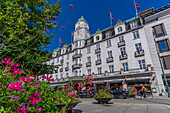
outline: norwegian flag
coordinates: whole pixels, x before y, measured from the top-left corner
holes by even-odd
[[[74,33],[72,31],[72,36],[74,36]]]
[[[135,4],[137,10],[140,10],[140,8],[136,2],[135,0],[134,0],[134,4]]]
[[[60,42],[63,46],[63,42],[62,42],[60,37]]]
[[[112,20],[113,23],[114,21],[114,19],[111,12],[110,13],[110,17]]]

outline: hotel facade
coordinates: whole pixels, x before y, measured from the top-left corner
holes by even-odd
[[[139,14],[139,16],[135,17],[123,22],[119,20],[116,25],[100,31],[99,28],[93,36],[89,31],[89,26],[86,20],[82,16],[75,25],[74,37],[74,41],[69,45],[64,45],[61,49],[57,48],[53,53],[53,58],[46,63],[49,65],[60,65],[57,70],[58,72],[52,74],[55,81],[51,83],[54,88],[69,81],[74,81],[76,86],[76,80],[80,80],[88,76],[88,75],[92,75],[94,79],[94,89],[98,88],[102,85],[106,83],[109,89],[112,88],[117,88],[129,90],[134,90],[134,88],[140,90],[140,86],[142,83],[146,87],[149,92],[153,93],[153,95],[157,96],[163,92],[161,91],[165,91],[164,79],[162,69],[163,67],[166,77],[170,85],[170,36],[170,5],[166,6],[156,10],[150,9],[143,12]]]

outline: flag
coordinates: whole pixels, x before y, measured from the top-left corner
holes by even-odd
[[[60,37],[60,42],[63,46],[63,42],[62,42]]]
[[[74,33],[72,31],[72,36],[74,36]]]
[[[110,13],[110,17],[112,20],[113,23],[114,21],[114,19],[111,12]]]
[[[134,4],[135,4],[137,10],[141,9],[140,8],[136,2],[135,0],[134,0]]]

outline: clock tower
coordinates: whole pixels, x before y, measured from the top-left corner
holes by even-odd
[[[84,19],[82,15],[81,17],[75,25],[74,38],[74,43],[75,41],[84,40],[90,37],[89,26],[85,19]]]

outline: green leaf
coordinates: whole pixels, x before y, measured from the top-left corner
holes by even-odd
[[[2,105],[0,108],[0,111],[4,111],[4,107]]]

